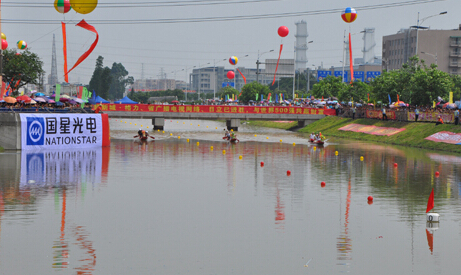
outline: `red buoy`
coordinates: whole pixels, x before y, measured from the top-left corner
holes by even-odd
[[[396,163],[394,163],[394,167],[397,167],[399,165]]]
[[[262,167],[264,167],[264,162],[261,162],[260,165]]]
[[[435,174],[436,177],[438,177],[440,173],[438,172],[440,171],[436,171]]]
[[[290,176],[291,175],[291,171],[289,170],[287,170],[287,176]]]
[[[327,185],[326,184],[323,180],[321,183],[321,187],[323,188]]]
[[[368,196],[368,201],[373,201],[373,197],[372,196]]]

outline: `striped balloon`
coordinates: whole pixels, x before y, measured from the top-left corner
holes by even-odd
[[[60,13],[66,13],[70,11],[71,9],[71,7],[70,0],[55,0],[54,5],[56,10]]]
[[[23,50],[27,48],[27,43],[25,41],[21,40],[17,42],[17,45],[18,49]]]
[[[232,65],[236,65],[238,62],[238,58],[235,56],[233,56],[229,58],[229,63]]]
[[[343,20],[347,23],[351,23],[355,21],[357,17],[357,14],[355,9],[350,7],[348,7],[342,12],[341,16]]]

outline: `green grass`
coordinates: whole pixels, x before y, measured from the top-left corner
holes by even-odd
[[[439,143],[423,139],[433,134],[442,131],[447,131],[457,133],[461,133],[461,127],[453,124],[446,124],[435,126],[435,123],[415,122],[408,122],[386,121],[371,119],[357,119],[353,120],[349,118],[343,118],[332,116],[328,116],[305,127],[298,131],[305,133],[316,132],[320,132],[327,137],[334,137],[361,140],[390,144],[446,151],[461,153],[461,145],[456,145],[444,143]],[[372,125],[382,127],[405,128],[406,130],[390,136],[379,136],[362,133],[343,131],[337,129],[352,123],[366,125]]]
[[[290,123],[285,123],[270,121],[252,121],[254,120],[245,122],[249,125],[263,127],[268,127],[272,128],[288,130],[297,126],[298,125],[297,121],[289,122]]]

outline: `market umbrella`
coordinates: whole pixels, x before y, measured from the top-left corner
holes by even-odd
[[[71,97],[65,94],[64,94],[60,96],[60,98],[64,98],[71,99]]]
[[[58,100],[61,102],[67,102],[71,99],[68,98],[62,97]]]
[[[84,103],[84,101],[83,100],[79,98],[74,97],[70,100],[72,100],[78,103]]]
[[[37,102],[36,101],[31,99],[30,101],[24,103],[29,104],[36,104]]]
[[[37,97],[33,99],[37,102],[45,103],[48,101],[46,100],[42,97]]]
[[[73,100],[69,100],[68,103],[74,105],[79,104],[77,102]]]
[[[10,97],[4,97],[4,101],[7,103],[15,103],[17,102],[16,98]]]
[[[63,106],[64,104],[62,102],[58,101],[59,102],[55,102],[55,105],[59,107],[59,106]]]
[[[48,103],[56,103],[54,100],[50,99],[49,99]]]
[[[45,96],[45,94],[40,92],[38,92],[34,94],[34,97],[43,96]]]

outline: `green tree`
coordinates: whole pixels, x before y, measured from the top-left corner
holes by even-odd
[[[315,84],[314,85],[312,89],[312,93],[316,98],[320,98],[323,96],[324,98],[331,97],[338,97],[340,93],[345,93],[346,90],[348,90],[348,84],[347,84],[343,82],[341,77],[328,76],[328,77],[322,80]]]
[[[240,96],[239,97],[239,101],[242,102],[247,103],[251,100],[256,101],[256,95],[258,95],[258,100],[260,100],[262,94],[267,99],[268,94],[271,92],[268,86],[260,84],[261,83],[256,82],[252,82],[252,83],[247,84],[242,87],[242,92]]]
[[[27,49],[20,54],[16,54],[16,51],[11,49],[7,49],[3,51],[3,61],[2,59],[3,72],[2,76],[5,83],[9,83],[14,90],[14,94],[17,94],[17,91],[19,88],[28,84],[32,84],[39,85],[40,76],[46,72],[42,69],[43,63],[40,59],[36,54],[31,52]],[[18,85],[15,84],[19,81]]]
[[[108,67],[103,67],[103,59],[105,59],[101,56],[98,56],[93,74],[88,87],[90,91],[95,91],[97,95],[98,95],[105,99],[108,99],[109,93],[109,88],[112,80],[110,67],[109,69]]]
[[[227,97],[231,99],[233,94],[234,96],[236,96],[240,93],[235,88],[231,87],[225,87],[221,88],[217,95],[218,97],[223,99],[224,101],[226,94],[227,96]]]
[[[115,61],[112,65],[111,71],[110,76],[111,74],[111,81],[109,91],[109,98],[112,99],[117,99],[122,98],[125,91],[126,86],[134,83],[134,79],[132,76],[128,76],[128,72],[125,68],[121,63],[115,63]]]
[[[339,91],[338,98],[340,101],[344,101],[347,102],[351,100],[353,100],[356,102],[360,101],[367,102],[368,100],[368,93],[369,95],[371,89],[369,85],[366,83],[360,81],[356,81],[352,85],[348,85],[348,87]]]

